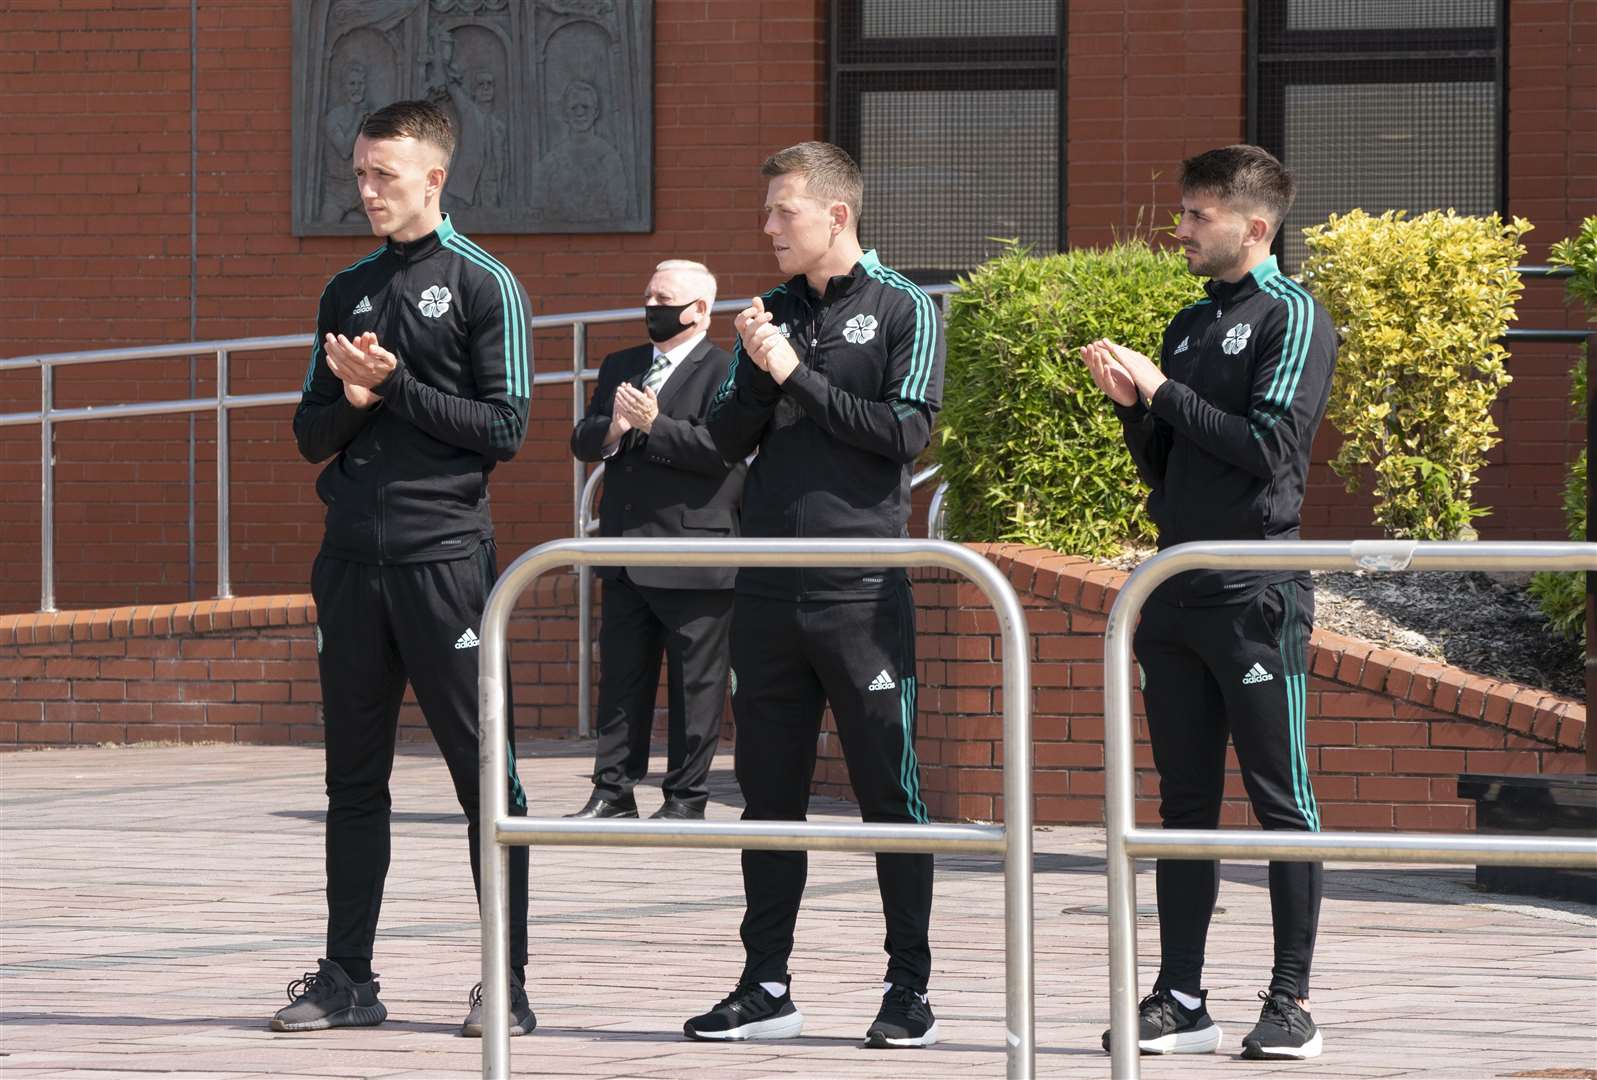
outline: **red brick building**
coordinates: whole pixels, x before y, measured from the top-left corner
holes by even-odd
[[[923,140],[879,141],[887,94],[957,92],[960,66],[1006,83],[1054,124],[1047,147],[1007,189],[949,205],[980,236],[1009,222],[980,220],[983,207],[1025,206],[1047,219],[1025,225],[1046,243],[1101,244],[1175,205],[1174,168],[1182,156],[1262,130],[1269,104],[1260,79],[1271,74],[1270,0],[834,0],[655,0],[654,229],[653,234],[477,236],[520,275],[540,314],[633,305],[654,262],[669,255],[705,259],[721,277],[723,297],[749,294],[777,273],[759,229],[758,163],[769,150],[812,137],[853,140],[878,195],[920,178],[944,196]],[[0,83],[5,90],[0,277],[7,301],[2,355],[306,332],[325,278],[370,248],[370,238],[296,237],[290,229],[291,0],[12,0],[0,10]],[[214,423],[200,416],[62,424],[55,436],[57,598],[63,608],[207,597],[214,588]],[[1487,167],[1496,179],[1491,204],[1531,219],[1530,262],[1597,208],[1597,0],[1478,0],[1495,29],[1486,160],[1451,164],[1456,178]],[[1569,346],[1517,347],[1499,417],[1505,437],[1478,489],[1486,536],[1560,539],[1562,469],[1582,438],[1565,402]],[[239,593],[302,592],[321,527],[310,467],[294,453],[286,408],[234,414],[232,578]],[[568,388],[537,391],[526,449],[494,481],[500,547],[510,554],[571,531]],[[39,442],[37,426],[1,426],[0,611],[26,611],[39,603]],[[213,361],[204,357],[61,370],[54,399],[64,407],[214,394]],[[1317,464],[1304,520],[1316,536],[1368,534],[1368,512]],[[235,357],[234,393],[293,390],[304,372],[303,352]],[[1521,306],[1521,326],[1580,326],[1555,286],[1532,283]],[[1042,135],[1013,98],[1003,114],[960,121],[990,130],[991,156],[1019,153],[1009,134]],[[38,373],[0,371],[0,413],[38,408]],[[540,371],[570,367],[569,335],[541,332],[534,343]],[[885,259],[907,266],[888,241],[912,200],[894,198],[880,214]],[[593,335],[592,356],[639,335],[630,326]],[[1377,26],[1349,31],[1377,43],[1398,39]],[[925,82],[887,76],[920,62]],[[920,113],[934,127],[948,96]],[[1467,54],[1445,25],[1435,40]],[[995,39],[1009,18],[1018,45]],[[1324,463],[1334,438],[1327,431],[1315,454]]]

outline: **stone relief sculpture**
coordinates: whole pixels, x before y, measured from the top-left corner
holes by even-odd
[[[593,232],[648,231],[652,226],[652,0],[295,0],[294,231],[299,234],[364,233],[367,227],[350,166],[355,137],[363,118],[392,100],[424,96],[443,105],[457,121],[457,145],[443,204],[467,232]]]
[[[350,167],[353,148],[360,126],[370,111],[367,105],[367,70],[361,62],[353,61],[346,66],[343,83],[346,99],[329,109],[323,122],[321,191],[319,217],[323,222],[363,221],[361,201]]]
[[[593,131],[601,113],[598,90],[586,81],[571,80],[562,95],[560,111],[564,132],[538,164],[533,183],[533,203],[545,214],[557,219],[576,221],[608,220],[625,212],[627,193],[625,165],[613,146]]]

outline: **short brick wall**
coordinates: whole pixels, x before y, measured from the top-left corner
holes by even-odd
[[[296,743],[321,739],[312,602],[303,595],[0,617],[0,747],[154,741]],[[1456,776],[1463,772],[1567,773],[1584,771],[1585,709],[1577,702],[1318,630],[1311,639],[1308,744],[1316,794],[1326,827],[1461,831],[1473,828],[1473,804],[1456,798]],[[1085,560],[1015,545],[976,545],[1009,578],[1024,602],[1031,634],[1034,815],[1039,823],[1096,824],[1103,820],[1103,635],[1107,614],[1126,575]],[[947,819],[1002,819],[1002,698],[997,619],[975,586],[939,571],[916,574],[923,796],[933,815]],[[509,629],[517,730],[572,735],[576,729],[576,580],[560,572],[543,577],[519,607]],[[846,774],[829,718],[821,740],[817,791],[848,797]],[[1156,822],[1156,786],[1137,696],[1138,819]],[[1232,759],[1222,820],[1232,826],[1253,821]],[[429,738],[414,701],[407,697],[401,738]]]
[[[270,744],[316,742],[323,738],[314,633],[315,605],[307,594],[0,617],[0,748],[156,741]],[[519,604],[509,628],[516,729],[559,734],[575,731],[576,691],[577,586],[574,574],[545,575]],[[412,692],[407,691],[400,722],[402,741],[430,739]]]

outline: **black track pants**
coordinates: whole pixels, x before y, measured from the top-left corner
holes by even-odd
[[[1267,586],[1246,603],[1208,607],[1177,607],[1154,600],[1146,605],[1133,644],[1144,678],[1143,692],[1154,759],[1159,775],[1163,827],[1174,829],[1214,829],[1219,823],[1225,777],[1225,750],[1229,734],[1253,811],[1266,830],[1319,830],[1319,816],[1308,773],[1306,743],[1306,650],[1313,617],[1313,590],[1294,581]],[[1162,965],[1155,989],[1177,989],[1196,996],[1200,988],[1206,938],[1218,891],[1218,864],[1214,861],[1158,860],[1156,870]],[[1275,953],[1271,989],[1307,998],[1321,897],[1322,870],[1319,863],[1271,862],[1269,872]]]
[[[830,702],[852,786],[865,822],[927,822],[914,746],[916,706],[914,606],[907,582],[898,591],[884,598],[858,602],[788,602],[738,594],[734,606],[731,646],[736,775],[746,803],[744,820],[805,820],[817,752],[817,740],[824,706]],[[746,954],[744,980],[779,981],[787,975],[796,920],[807,875],[807,853],[745,850],[742,862],[747,907],[740,931]],[[877,854],[875,860],[886,926],[887,980],[924,992],[930,975],[929,923],[932,897],[933,856],[922,854]]]
[[[408,678],[448,769],[468,824],[467,833],[474,884],[481,885],[478,858],[479,800],[478,766],[477,635],[486,598],[497,573],[493,544],[485,543],[474,556],[454,561],[378,566],[318,556],[312,574],[312,592],[317,605],[317,642],[324,711],[327,796],[326,851],[328,922],[327,956],[371,958],[390,855],[390,781],[401,701]],[[527,849],[518,845],[510,849],[510,945],[512,966],[526,963]],[[512,738],[510,755],[510,814],[525,815],[526,801],[516,772]]]

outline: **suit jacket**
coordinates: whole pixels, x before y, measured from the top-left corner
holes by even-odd
[[[731,537],[739,535],[738,514],[746,465],[741,461],[730,465],[723,460],[703,424],[717,390],[728,377],[733,357],[704,338],[679,364],[659,393],[659,413],[647,434],[636,430],[625,433],[615,454],[607,460],[600,506],[600,533],[608,537]],[[652,346],[646,345],[615,352],[605,357],[584,418],[573,428],[571,450],[580,461],[602,461],[605,437],[612,421],[615,390],[623,380],[639,388],[655,354]],[[701,567],[628,567],[628,578],[642,586],[684,589],[731,589],[736,575],[735,568]],[[621,567],[595,567],[601,578],[616,578]]]

